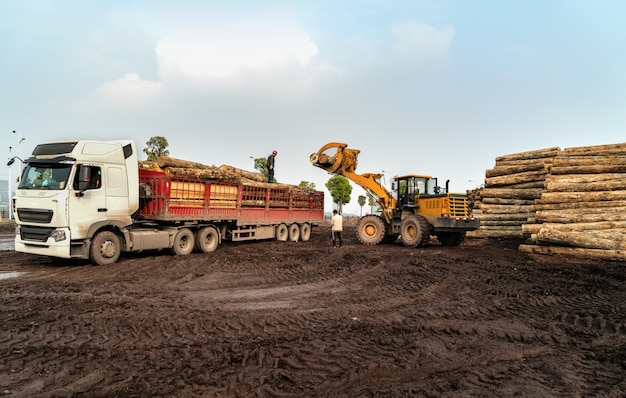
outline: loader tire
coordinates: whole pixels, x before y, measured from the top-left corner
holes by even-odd
[[[357,223],[356,230],[357,239],[363,244],[368,245],[375,245],[380,243],[385,236],[386,227],[384,221],[379,216],[371,215],[362,217]]]
[[[409,214],[402,222],[400,227],[401,235],[401,239],[404,246],[411,247],[423,246],[429,242],[432,229],[432,227],[424,217],[416,214]]]

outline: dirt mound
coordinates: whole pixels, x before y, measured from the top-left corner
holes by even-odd
[[[5,251],[0,253],[0,272],[20,272],[20,276],[1,280],[2,320],[0,327],[0,390],[5,396],[32,397],[82,396],[86,397],[201,396],[328,396],[332,397],[377,396],[626,396],[626,263],[575,260],[562,257],[535,257],[517,252],[518,241],[469,239],[460,247],[406,248],[399,244],[364,246],[357,243],[352,225],[347,227],[345,248],[331,248],[329,227],[315,228],[310,242],[284,242],[226,243],[213,253],[175,257],[161,252],[123,256],[118,264],[102,267]]]

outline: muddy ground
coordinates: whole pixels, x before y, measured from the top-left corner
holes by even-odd
[[[1,314],[0,337],[0,394],[11,397],[277,397],[626,397],[626,263],[590,261],[559,257],[534,257],[516,251],[519,242],[469,239],[460,247],[444,248],[436,244],[412,250],[399,244],[368,246],[357,244],[352,226],[347,226],[345,248],[331,248],[329,226],[319,226],[308,243],[279,242],[225,243],[214,253],[177,257],[164,253],[125,255],[116,265],[101,267],[6,251],[0,251],[0,272],[23,272],[20,276],[0,280]]]

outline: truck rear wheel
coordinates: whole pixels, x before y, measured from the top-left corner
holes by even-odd
[[[216,228],[210,226],[202,228],[196,232],[195,239],[195,247],[197,251],[205,253],[212,252],[216,250],[219,244],[219,234]]]
[[[96,234],[91,241],[90,250],[90,260],[97,265],[107,265],[115,263],[119,259],[121,251],[121,240],[113,231],[101,231]]]
[[[357,239],[363,244],[370,245],[375,245],[381,242],[385,235],[386,228],[385,227],[385,223],[379,216],[371,215],[362,217],[357,223],[356,230]]]
[[[301,241],[306,242],[310,240],[311,234],[311,227],[309,223],[304,223],[300,225],[300,237]]]
[[[289,232],[288,228],[286,224],[281,224],[276,227],[276,240],[281,241],[287,241],[287,240],[289,236]]]
[[[289,240],[295,242],[297,242],[299,240],[300,236],[300,228],[297,223],[296,225],[295,223],[289,226]]]
[[[172,249],[173,254],[178,255],[187,255],[191,253],[194,248],[194,236],[191,230],[187,228],[180,228],[177,232],[174,238]]]

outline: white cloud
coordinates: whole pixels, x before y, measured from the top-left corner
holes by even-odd
[[[275,29],[249,29],[244,31],[222,30],[178,33],[169,35],[160,41],[156,48],[157,59],[159,67],[159,74],[163,80],[181,76],[194,79],[222,79],[236,76],[241,72],[271,72],[278,69],[297,67],[304,68],[310,64],[311,59],[319,50],[306,33],[295,27],[284,27]]]
[[[161,91],[161,83],[157,81],[142,80],[137,73],[127,73],[121,78],[114,81],[106,82],[97,89],[97,94],[109,102],[129,104],[140,104],[155,98]]]

